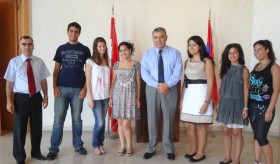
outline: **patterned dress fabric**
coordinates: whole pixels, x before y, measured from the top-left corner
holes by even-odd
[[[116,62],[113,67],[116,73],[116,79],[115,83],[113,87],[113,97],[112,118],[117,119],[135,120],[140,119],[140,109],[136,109],[137,95],[137,88],[136,75],[138,70],[140,70],[140,63],[135,61],[134,63],[134,67],[132,68],[119,68],[119,62]]]

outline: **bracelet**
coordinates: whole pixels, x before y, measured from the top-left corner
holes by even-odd
[[[44,96],[44,99],[48,99],[48,96]]]
[[[269,112],[272,113],[274,111],[272,110],[268,110],[265,112]]]
[[[210,102],[208,101],[204,101],[204,103],[208,103],[206,104],[210,105]]]
[[[248,107],[244,107],[243,110],[248,110],[249,108]]]

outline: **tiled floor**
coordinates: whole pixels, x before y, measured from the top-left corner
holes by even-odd
[[[26,163],[39,164],[86,164],[90,163],[99,164],[149,164],[181,163],[191,163],[183,157],[189,148],[189,146],[186,135],[185,131],[182,131],[180,135],[180,142],[175,142],[176,154],[175,152],[176,157],[175,161],[169,161],[166,156],[163,150],[161,143],[159,144],[158,149],[155,155],[149,160],[145,160],[142,158],[145,151],[146,143],[135,143],[135,135],[134,138],[134,152],[133,156],[129,157],[122,156],[122,157],[116,155],[120,145],[118,139],[111,140],[107,139],[105,141],[105,147],[108,151],[108,154],[98,156],[93,154],[93,150],[91,144],[92,132],[84,132],[82,137],[84,142],[84,146],[88,151],[88,155],[82,156],[77,153],[73,150],[72,143],[72,132],[64,132],[64,136],[62,145],[60,147],[60,152],[55,160],[51,161],[39,161],[30,157],[30,135],[28,134],[26,142],[26,147],[27,156]],[[221,132],[210,132],[208,136],[208,142],[206,150],[206,160],[197,163],[201,164],[216,164],[224,158],[223,140],[223,136]],[[6,132],[7,134],[0,137],[0,164],[10,164],[16,163],[12,155],[12,133]],[[248,132],[243,133],[245,143],[241,159],[241,164],[253,164],[254,157],[253,153],[252,138],[252,133]],[[274,137],[269,137],[269,140],[272,144],[274,152],[274,164],[280,164],[280,138]],[[50,137],[51,133],[49,132],[43,132],[42,144],[41,145],[42,154],[47,155],[48,151]],[[263,157],[263,164],[265,163]]]

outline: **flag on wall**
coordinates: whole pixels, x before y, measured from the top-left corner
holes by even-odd
[[[209,13],[208,26],[208,30],[207,45],[206,47],[207,51],[208,52],[210,57],[214,60],[213,46],[212,41],[212,37],[211,22],[211,18]],[[218,100],[217,85],[216,81],[216,77],[214,74],[214,85],[213,96],[212,100],[214,107],[215,105],[216,104]],[[211,9],[210,12],[211,14]]]
[[[111,32],[110,36],[111,42],[111,50],[112,48],[111,55],[111,60],[110,77],[110,82],[112,79],[112,70],[113,66],[117,60],[118,61],[119,61],[119,57],[118,46],[117,37],[115,29],[115,25],[114,12],[114,6],[112,9],[111,26]],[[118,127],[117,120],[112,118],[111,119],[111,130],[116,133],[117,133]],[[109,108],[108,113],[111,118],[111,108]]]

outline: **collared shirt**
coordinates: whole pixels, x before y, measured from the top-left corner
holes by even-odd
[[[9,63],[5,74],[4,77],[6,80],[14,83],[13,90],[13,92],[17,92],[29,94],[28,82],[27,71],[27,64],[26,60],[27,58],[22,54],[12,59],[11,59]],[[41,81],[45,79],[50,76],[50,74],[43,60],[37,57],[32,55],[31,57],[31,61],[30,61],[32,68],[34,76],[36,88],[36,92],[42,91],[41,90]]]
[[[162,53],[161,53],[163,61],[164,69],[164,77],[165,83],[169,86],[167,87],[171,87],[177,84],[177,82],[181,79],[182,69],[182,60],[180,52],[176,49],[172,48],[168,46],[166,46],[162,49]],[[152,47],[154,48],[149,49],[143,54],[141,62],[141,74],[142,78],[146,83],[149,86],[157,88],[158,80],[158,69],[159,51],[156,47]]]

